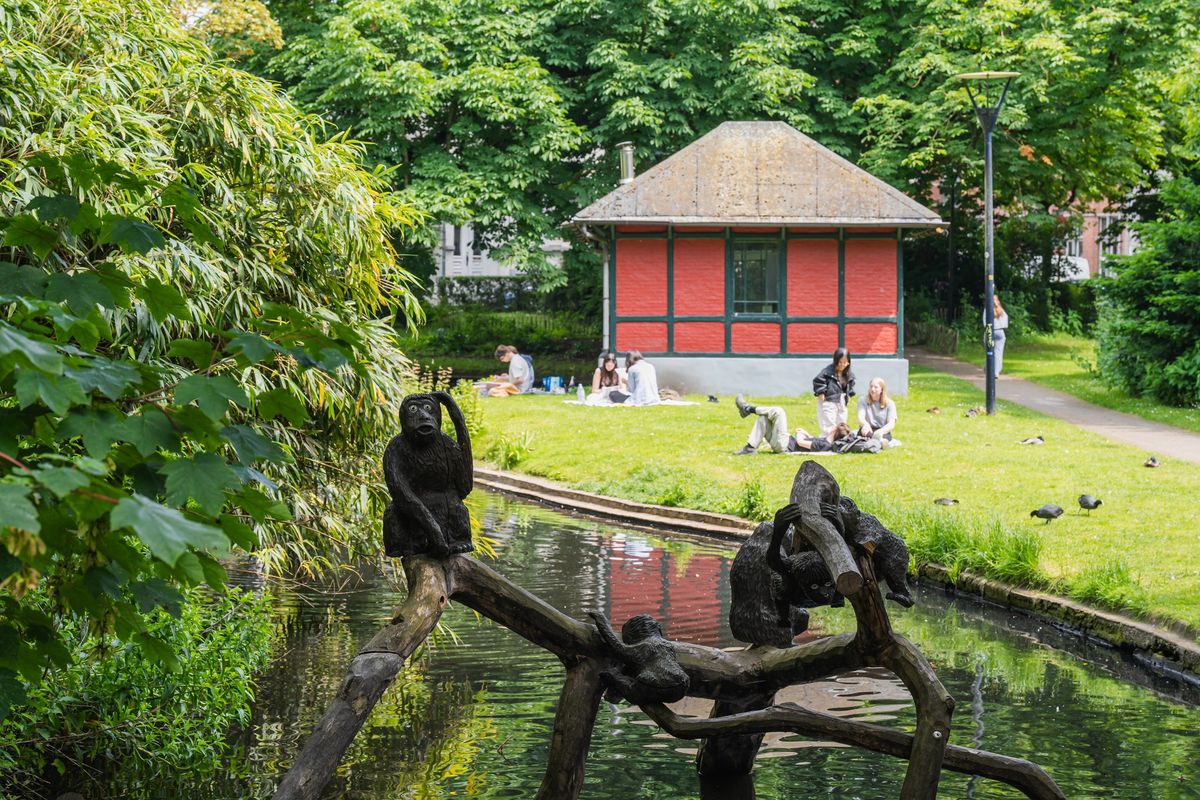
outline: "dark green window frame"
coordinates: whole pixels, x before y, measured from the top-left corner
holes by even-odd
[[[744,318],[778,317],[782,309],[782,268],[783,246],[779,239],[733,239],[729,246],[730,294],[731,311],[735,317]]]

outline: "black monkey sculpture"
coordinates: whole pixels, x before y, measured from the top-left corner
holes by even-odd
[[[391,439],[386,448],[383,461],[384,476],[391,498],[384,515],[383,530],[386,555],[396,557],[417,554],[439,556],[468,552],[473,549],[469,513],[462,501],[473,488],[473,463],[470,439],[462,412],[448,393],[437,391],[409,394],[402,402],[400,411],[401,433]],[[457,442],[441,431],[441,405],[446,407],[454,426]]]
[[[913,607],[914,601],[907,586],[907,573],[909,558],[907,547],[902,539],[883,525],[874,515],[861,511],[851,498],[842,496],[839,504],[845,528],[843,534],[848,541],[865,549],[870,553],[873,566],[877,575],[885,581],[890,590],[884,596],[906,607]]]
[[[730,573],[732,595],[729,618],[731,631],[736,638],[753,645],[768,645],[781,648],[791,646],[794,637],[808,628],[808,609],[825,605],[840,606],[844,603],[833,582],[823,559],[801,532],[827,520],[847,543],[869,552],[876,572],[889,588],[886,597],[908,608],[914,604],[905,579],[909,558],[906,544],[872,515],[862,512],[850,498],[842,497],[835,478],[814,461],[806,461],[797,472],[790,504],[778,510],[772,522],[761,523],[736,554]]]
[[[788,505],[778,511],[773,521],[761,523],[739,549],[731,567],[731,602],[729,618],[731,631],[736,639],[754,645],[768,645],[780,648],[791,647],[793,638],[807,629],[809,620],[808,608],[826,605],[840,606],[844,602],[836,590],[824,562],[816,551],[808,550],[791,554],[791,525],[799,519],[801,512],[796,505]]]
[[[605,696],[612,702],[622,698],[633,704],[662,703],[676,702],[685,696],[690,685],[689,677],[679,664],[672,646],[665,638],[662,628],[654,618],[645,614],[634,615],[622,626],[622,639],[617,638],[607,618],[602,614],[591,612],[600,635],[621,665],[620,669],[601,671],[609,690]]]

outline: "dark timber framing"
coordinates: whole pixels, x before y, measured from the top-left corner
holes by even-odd
[[[836,323],[838,327],[838,346],[845,346],[847,323],[890,323],[896,326],[897,343],[895,353],[868,354],[871,359],[902,359],[904,355],[903,332],[903,228],[880,231],[847,231],[844,226],[821,232],[788,231],[786,226],[724,226],[719,230],[696,232],[665,224],[664,230],[640,232],[616,230],[616,225],[609,228],[609,257],[607,267],[609,279],[608,349],[617,351],[617,322],[663,322],[667,328],[667,351],[642,351],[648,356],[767,358],[827,358],[828,352],[791,353],[787,349],[787,326],[796,323]],[[846,240],[896,240],[897,313],[893,315],[845,316],[845,253]],[[796,316],[788,313],[787,296],[789,267],[787,242],[795,240],[838,241],[838,316]],[[675,313],[675,241],[681,239],[705,239],[725,242],[725,315],[680,315]],[[617,315],[617,251],[619,240],[666,239],[666,312],[662,315]],[[733,250],[736,243],[754,241],[779,243],[779,266],[778,270],[779,310],[777,314],[733,314]],[[724,350],[715,352],[677,351],[675,347],[675,326],[676,322],[721,322],[724,326]],[[732,327],[735,322],[768,322],[780,324],[779,352],[735,352],[732,348]],[[742,233],[734,231],[733,227],[764,227],[779,228],[776,232]]]

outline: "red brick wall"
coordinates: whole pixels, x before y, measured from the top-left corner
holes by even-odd
[[[725,327],[723,322],[694,322],[680,321],[675,323],[674,336],[674,348],[676,352],[690,352],[721,353],[725,352]]]
[[[667,310],[666,239],[621,239],[616,242],[616,312],[618,316],[641,315],[665,315]]]
[[[897,244],[895,240],[860,239],[845,241],[845,312],[847,316],[895,316],[897,312]]]
[[[778,353],[780,349],[780,332],[778,323],[765,322],[745,323],[733,323],[731,337],[731,350],[735,353]]]
[[[725,241],[721,239],[679,239],[674,241],[674,312],[675,316],[694,315],[714,315],[723,316],[725,312]]]
[[[620,351],[635,349],[645,352],[665,352],[667,348],[667,324],[663,322],[618,322],[616,326],[616,349]]]
[[[787,243],[787,271],[788,275],[787,298],[787,312],[789,316],[836,316],[838,312],[838,242],[834,240],[792,240]]]
[[[834,323],[789,323],[787,329],[787,347],[789,353],[832,353],[838,345],[838,325]]]
[[[852,354],[894,354],[897,350],[897,342],[896,325],[892,323],[846,323],[846,345]]]

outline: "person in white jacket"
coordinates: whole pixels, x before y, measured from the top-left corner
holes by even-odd
[[[629,397],[624,404],[636,406],[654,405],[660,402],[659,391],[655,370],[652,364],[645,360],[643,355],[637,350],[629,350],[625,361],[626,367],[626,379],[629,393]]]

